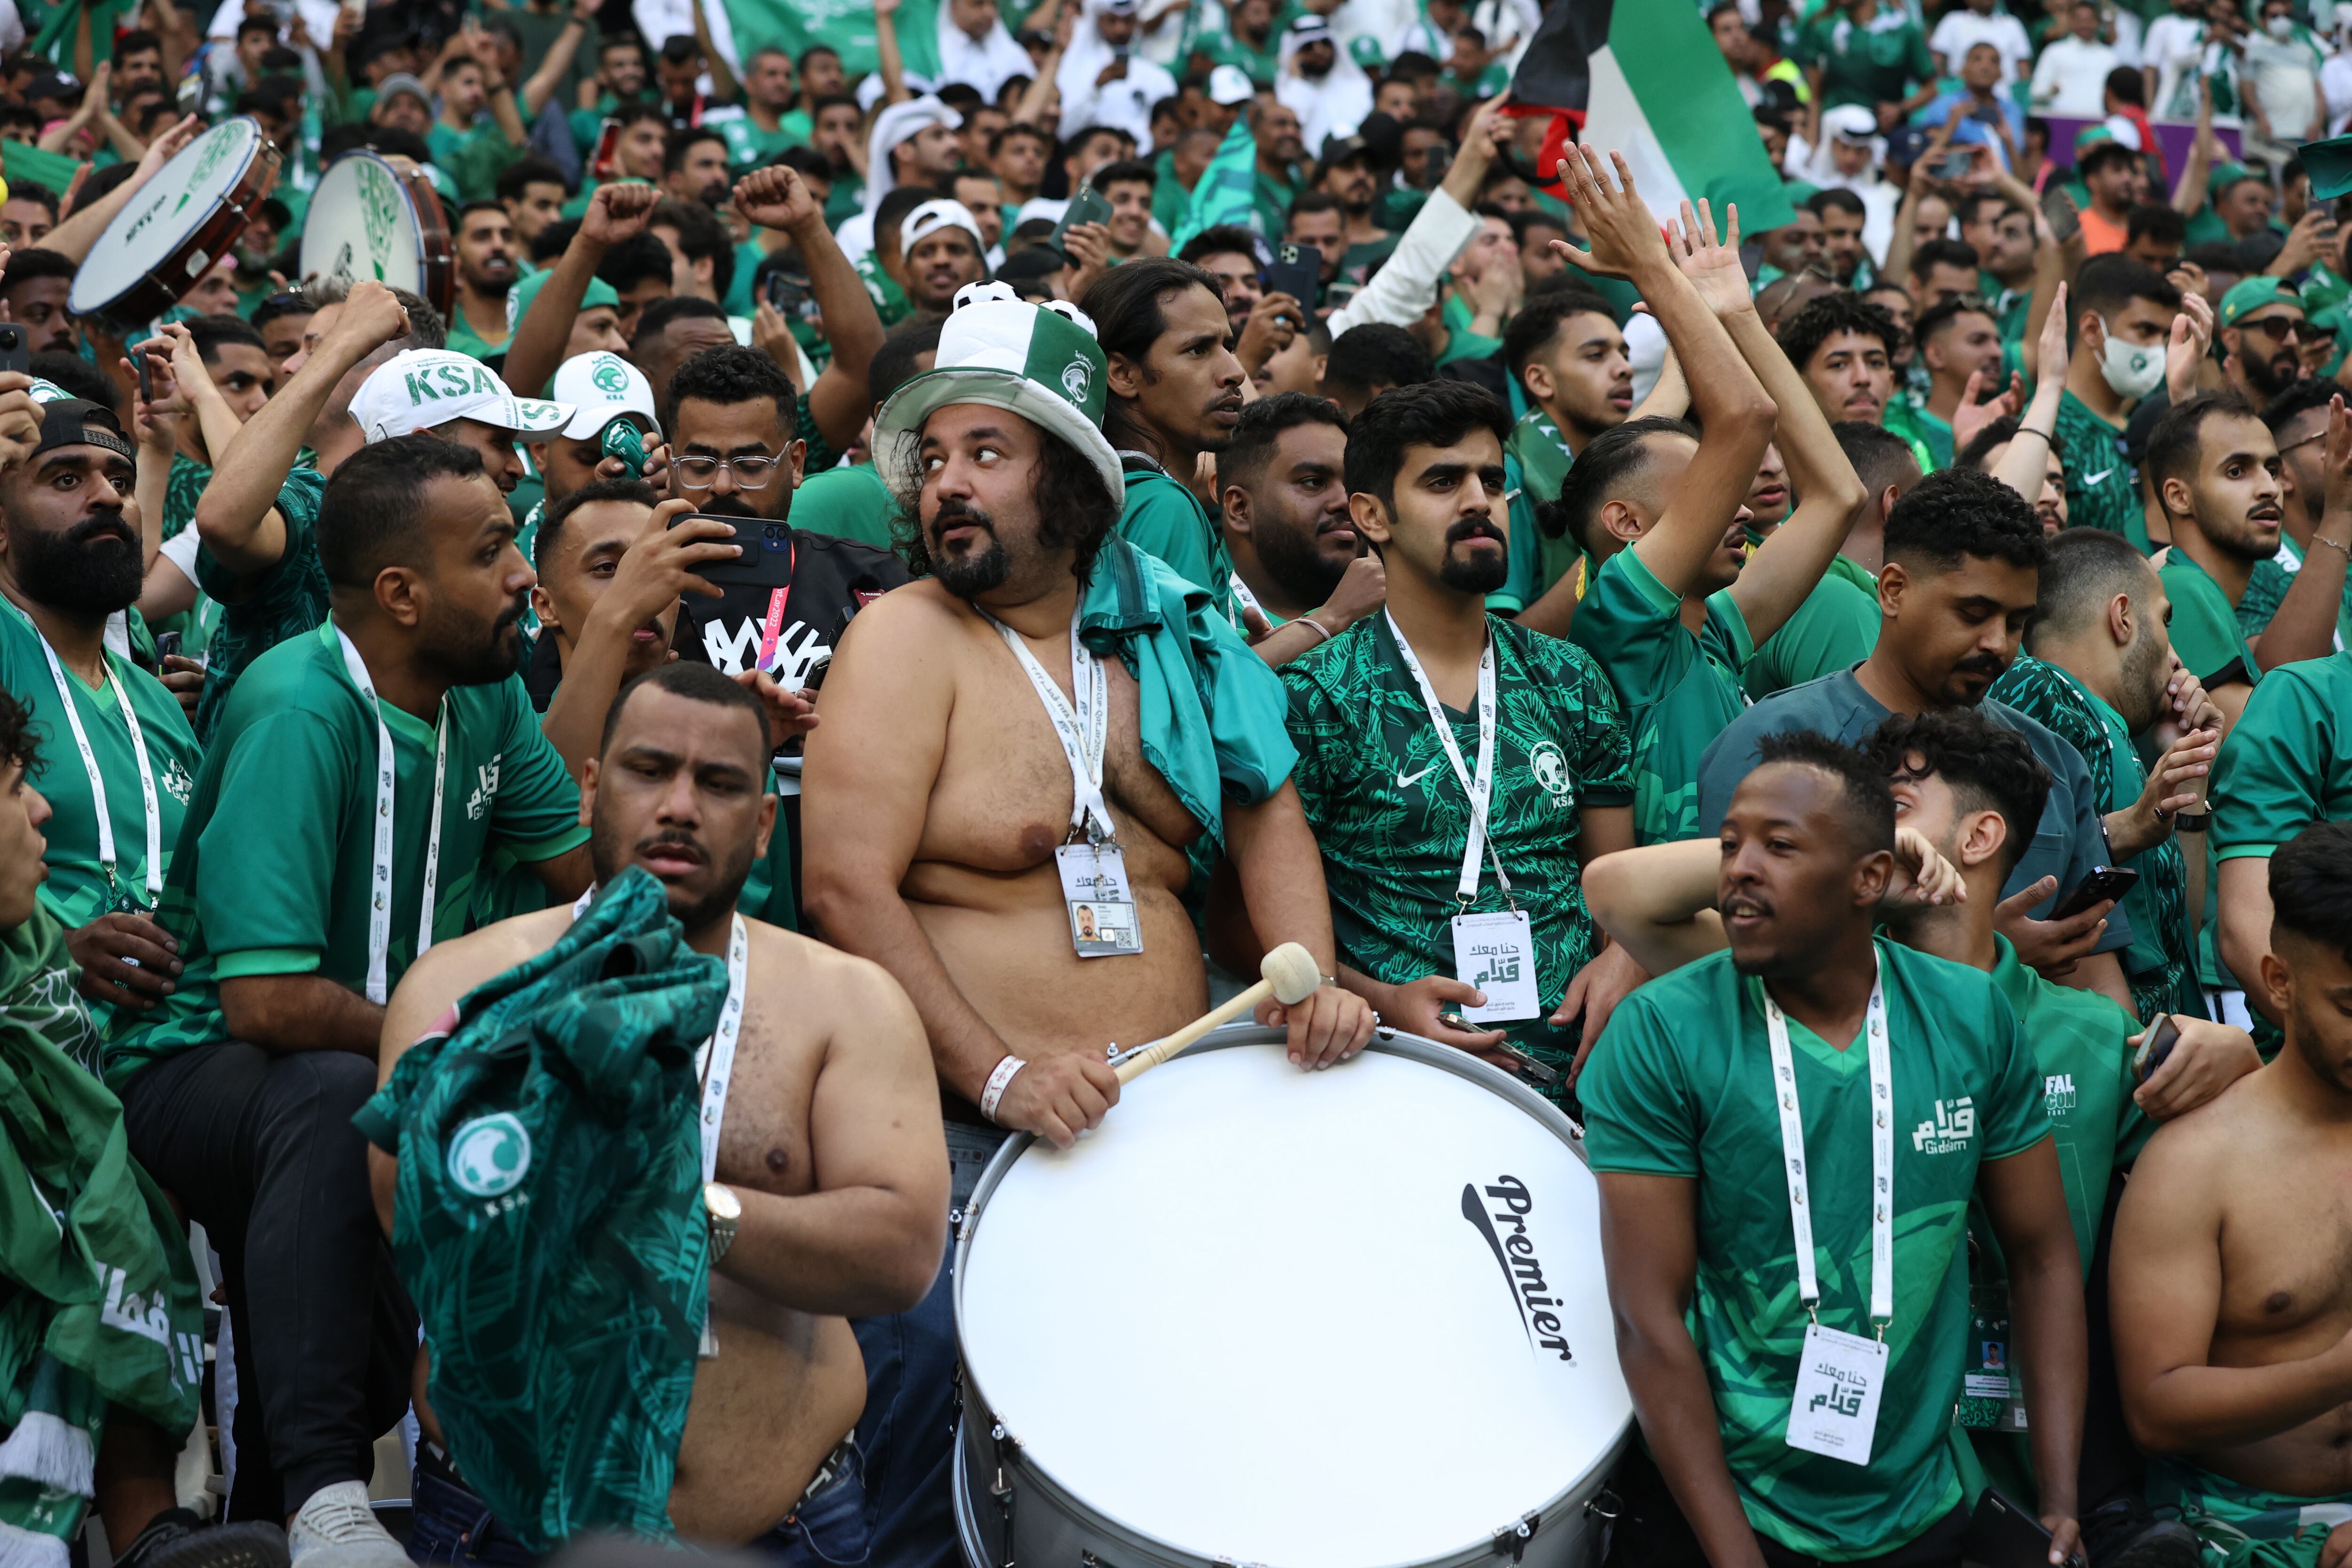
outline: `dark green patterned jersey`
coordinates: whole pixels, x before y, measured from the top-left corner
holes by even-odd
[[[167,479],[164,508],[160,537],[165,541],[175,537],[194,521],[197,503],[213,473],[209,467],[175,451]]]
[[[1392,984],[1454,970],[1451,927],[1470,807],[1383,616],[1372,616],[1279,670],[1289,698],[1289,732],[1299,756],[1292,775],[1322,852],[1339,957],[1348,965]],[[1554,1007],[1598,943],[1580,888],[1581,809],[1633,803],[1630,744],[1614,692],[1591,656],[1580,648],[1489,616],[1496,657],[1497,722],[1488,838],[1532,924],[1543,1007]],[[1478,738],[1475,713],[1447,713],[1465,765],[1475,769]],[[1475,911],[1507,908],[1490,863],[1481,877]]]
[[[330,609],[330,586],[317,551],[317,525],[326,479],[314,468],[297,467],[288,474],[274,503],[284,520],[285,545],[279,561],[266,571],[243,581],[219,565],[208,549],[198,554],[198,586],[224,606],[208,647],[208,675],[199,703],[194,730],[199,742],[208,744],[236,681],[252,662],[278,645],[324,625]]]
[[[2303,564],[2304,555],[2291,537],[2283,532],[2275,556],[2256,563],[2247,588],[2237,605],[2236,616],[2241,632],[2249,639],[2259,637],[2269,626]],[[2347,646],[2347,633],[2352,631],[2352,576],[2347,578],[2337,614],[2335,645],[2339,649]]]
[[[2185,860],[2179,840],[2168,835],[2162,842],[2121,864],[2140,873],[2140,879],[2124,899],[2135,939],[2122,958],[2137,1011],[2144,1020],[2161,1011],[2204,1015],[2188,912]],[[2034,720],[2076,749],[2087,768],[2102,814],[2131,808],[2145,788],[2147,773],[2121,714],[2060,668],[2021,653],[1988,695]]]
[[[1748,705],[1740,678],[1755,649],[1744,616],[1727,589],[1708,596],[1703,630],[1695,636],[1681,619],[1682,599],[1656,578],[1631,547],[1601,563],[1570,625],[1569,637],[1594,655],[1614,686],[1633,732],[1636,793],[1635,828],[1640,843],[1688,839],[1714,830],[1701,827],[1697,807],[1699,761],[1710,743]]]
[[[2068,525],[2123,534],[2145,552],[2149,549],[2137,472],[2123,456],[2122,429],[2096,415],[2071,391],[2062,393],[2053,437],[2064,468]]]
[[[1987,973],[1883,942],[1875,944],[1885,994],[1895,1107],[1892,1320],[1885,1387],[1867,1467],[1790,1448],[1785,1439],[1809,1313],[1801,1302],[1761,981],[1737,973],[1727,952],[1713,953],[1637,989],[1616,1009],[1580,1079],[1591,1165],[1596,1173],[1659,1175],[1692,1181],[1697,1257],[1688,1321],[1713,1399],[1727,1466],[1751,1526],[1797,1554],[1853,1559],[1880,1555],[1913,1540],[1960,1502],[1963,1488],[1949,1442],[1969,1316],[1964,1215],[1984,1163],[2018,1155],[2048,1135],[2043,1079],[2010,1004]],[[1872,1136],[1867,1053],[1857,1041],[1828,1042],[1791,1018],[1787,1024],[1805,1145],[1822,1327],[1870,1334]]]

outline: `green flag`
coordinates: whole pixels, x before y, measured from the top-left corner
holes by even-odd
[[[835,49],[848,76],[853,79],[879,68],[871,0],[722,0],[740,58],[770,45],[784,48],[796,61],[809,47],[822,45]],[[929,80],[938,73],[937,25],[940,0],[904,0],[893,16],[905,71]]]
[[[1255,197],[1256,149],[1245,115],[1237,116],[1220,147],[1193,188],[1185,217],[1171,240],[1171,252],[1175,254],[1195,233],[1222,225],[1236,225],[1255,230],[1258,226]]]

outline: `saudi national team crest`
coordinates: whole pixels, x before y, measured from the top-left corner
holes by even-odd
[[[510,1113],[499,1112],[474,1119],[458,1127],[448,1144],[447,1167],[452,1183],[470,1196],[496,1198],[518,1185],[529,1170],[532,1150],[528,1131],[519,1119]]]
[[[1538,783],[1551,799],[1553,805],[1564,807],[1574,805],[1573,781],[1563,751],[1555,742],[1545,740],[1538,742],[1529,752],[1529,769]]]
[[[1082,405],[1086,402],[1090,389],[1091,367],[1084,358],[1076,358],[1062,372],[1061,380],[1064,389],[1072,403]]]
[[[592,382],[600,390],[613,396],[618,396],[626,392],[629,384],[627,373],[621,363],[608,356],[604,356],[592,374]]]

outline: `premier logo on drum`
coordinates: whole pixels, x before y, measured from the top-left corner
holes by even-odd
[[[1572,1365],[1575,1361],[1555,1309],[1563,1304],[1552,1297],[1525,1222],[1535,1202],[1524,1181],[1506,1173],[1483,1191],[1496,1205],[1491,1214],[1475,1184],[1465,1184],[1461,1196],[1462,1213],[1485,1239],[1493,1253],[1518,1311],[1531,1347],[1557,1352],[1559,1359]]]

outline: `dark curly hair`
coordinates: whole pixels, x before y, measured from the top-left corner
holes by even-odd
[[[1801,373],[1813,354],[1832,337],[1845,331],[1878,337],[1890,357],[1901,351],[1905,335],[1888,311],[1853,293],[1843,290],[1816,297],[1781,325],[1777,337],[1790,363]]]
[[[2030,847],[2053,784],[2053,776],[2021,733],[1987,719],[1979,710],[1964,710],[1890,715],[1864,743],[1864,751],[1887,780],[1916,780],[1938,776],[1952,789],[1965,810],[1993,810],[2003,818],[2007,831],[1998,858],[1998,868],[2005,877]]]
[[[2000,480],[1973,469],[1949,468],[1927,476],[1895,503],[1885,525],[1885,558],[1950,572],[1965,557],[1990,559],[2039,570],[2046,558],[2047,547],[2042,523],[2032,503]]]
[[[1039,521],[1037,542],[1044,550],[1074,549],[1073,574],[1081,584],[1087,581],[1097,556],[1118,525],[1122,510],[1093,460],[1068,442],[1040,427],[1040,455],[1030,483]],[[893,471],[887,476],[897,505],[891,523],[894,548],[916,577],[936,575],[918,510],[922,477],[917,442],[907,441],[902,454],[892,459],[877,453],[877,463],[890,462]]]
[[[27,777],[37,775],[40,770],[39,741],[29,705],[4,689],[0,689],[0,757],[18,763]]]
[[[688,398],[727,407],[764,399],[773,403],[780,424],[789,436],[794,428],[798,394],[792,381],[765,352],[741,345],[724,345],[700,351],[684,361],[671,379],[664,410],[664,429],[677,432],[678,408]]]
[[[1829,774],[1841,784],[1844,801],[1838,816],[1849,830],[1849,841],[1857,858],[1893,848],[1895,822],[1895,807],[1885,773],[1858,749],[1815,731],[1800,729],[1766,733],[1758,739],[1758,768],[1775,763],[1803,765]]]

